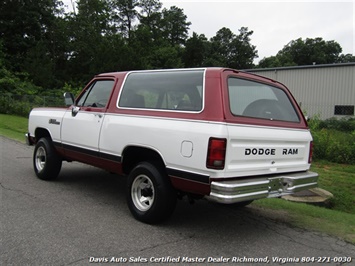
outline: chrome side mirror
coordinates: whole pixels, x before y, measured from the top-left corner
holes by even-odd
[[[75,117],[80,110],[80,107],[76,106],[73,106],[72,109],[72,116]]]
[[[65,104],[67,107],[72,106],[72,116],[75,117],[80,110],[80,107],[74,105],[74,103],[75,99],[73,94],[69,92],[65,92],[67,93],[64,93]]]

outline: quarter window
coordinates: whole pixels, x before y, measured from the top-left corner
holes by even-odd
[[[300,122],[299,118],[290,100],[285,92],[281,89],[271,86],[253,81],[235,78],[228,78],[228,84],[229,100],[231,113],[236,116],[250,117],[255,118],[293,122]]]

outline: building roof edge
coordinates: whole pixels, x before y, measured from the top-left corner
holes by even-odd
[[[338,67],[355,66],[355,62],[352,62],[348,63],[343,63],[325,64],[321,64],[297,66],[280,67],[266,68],[261,68],[247,69],[241,70],[247,72],[252,72],[271,71],[285,70],[300,69],[319,68]]]

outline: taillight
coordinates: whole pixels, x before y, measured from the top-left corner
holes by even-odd
[[[226,146],[227,140],[225,139],[214,138],[210,138],[209,141],[207,157],[207,161],[206,164],[207,168],[217,169],[222,170],[220,169],[224,169],[225,163]]]
[[[308,162],[310,165],[312,161],[313,151],[313,141],[311,141],[310,144],[309,155]]]

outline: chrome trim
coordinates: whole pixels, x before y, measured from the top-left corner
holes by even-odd
[[[172,69],[140,70],[128,71],[125,75],[124,79],[119,90],[119,93],[116,102],[116,108],[124,110],[131,110],[150,111],[165,112],[186,113],[199,114],[203,112],[205,108],[205,88],[206,74],[207,68],[201,67],[199,68],[190,68]],[[119,106],[119,103],[123,89],[126,83],[126,80],[130,74],[135,73],[140,73],[161,72],[187,72],[189,71],[203,71],[203,85],[201,99],[202,97],[202,106],[201,110],[195,111],[182,110],[168,109],[146,108],[124,107]]]
[[[33,137],[29,134],[31,133],[26,133],[25,136],[25,140],[27,145],[30,145],[28,146],[34,145]]]
[[[318,173],[308,171],[306,172],[302,172],[276,175],[272,176],[257,177],[239,180],[223,181],[211,181],[211,193],[207,198],[213,201],[228,204],[264,198],[268,198],[279,197],[292,194],[296,192],[312,188],[317,186]]]

